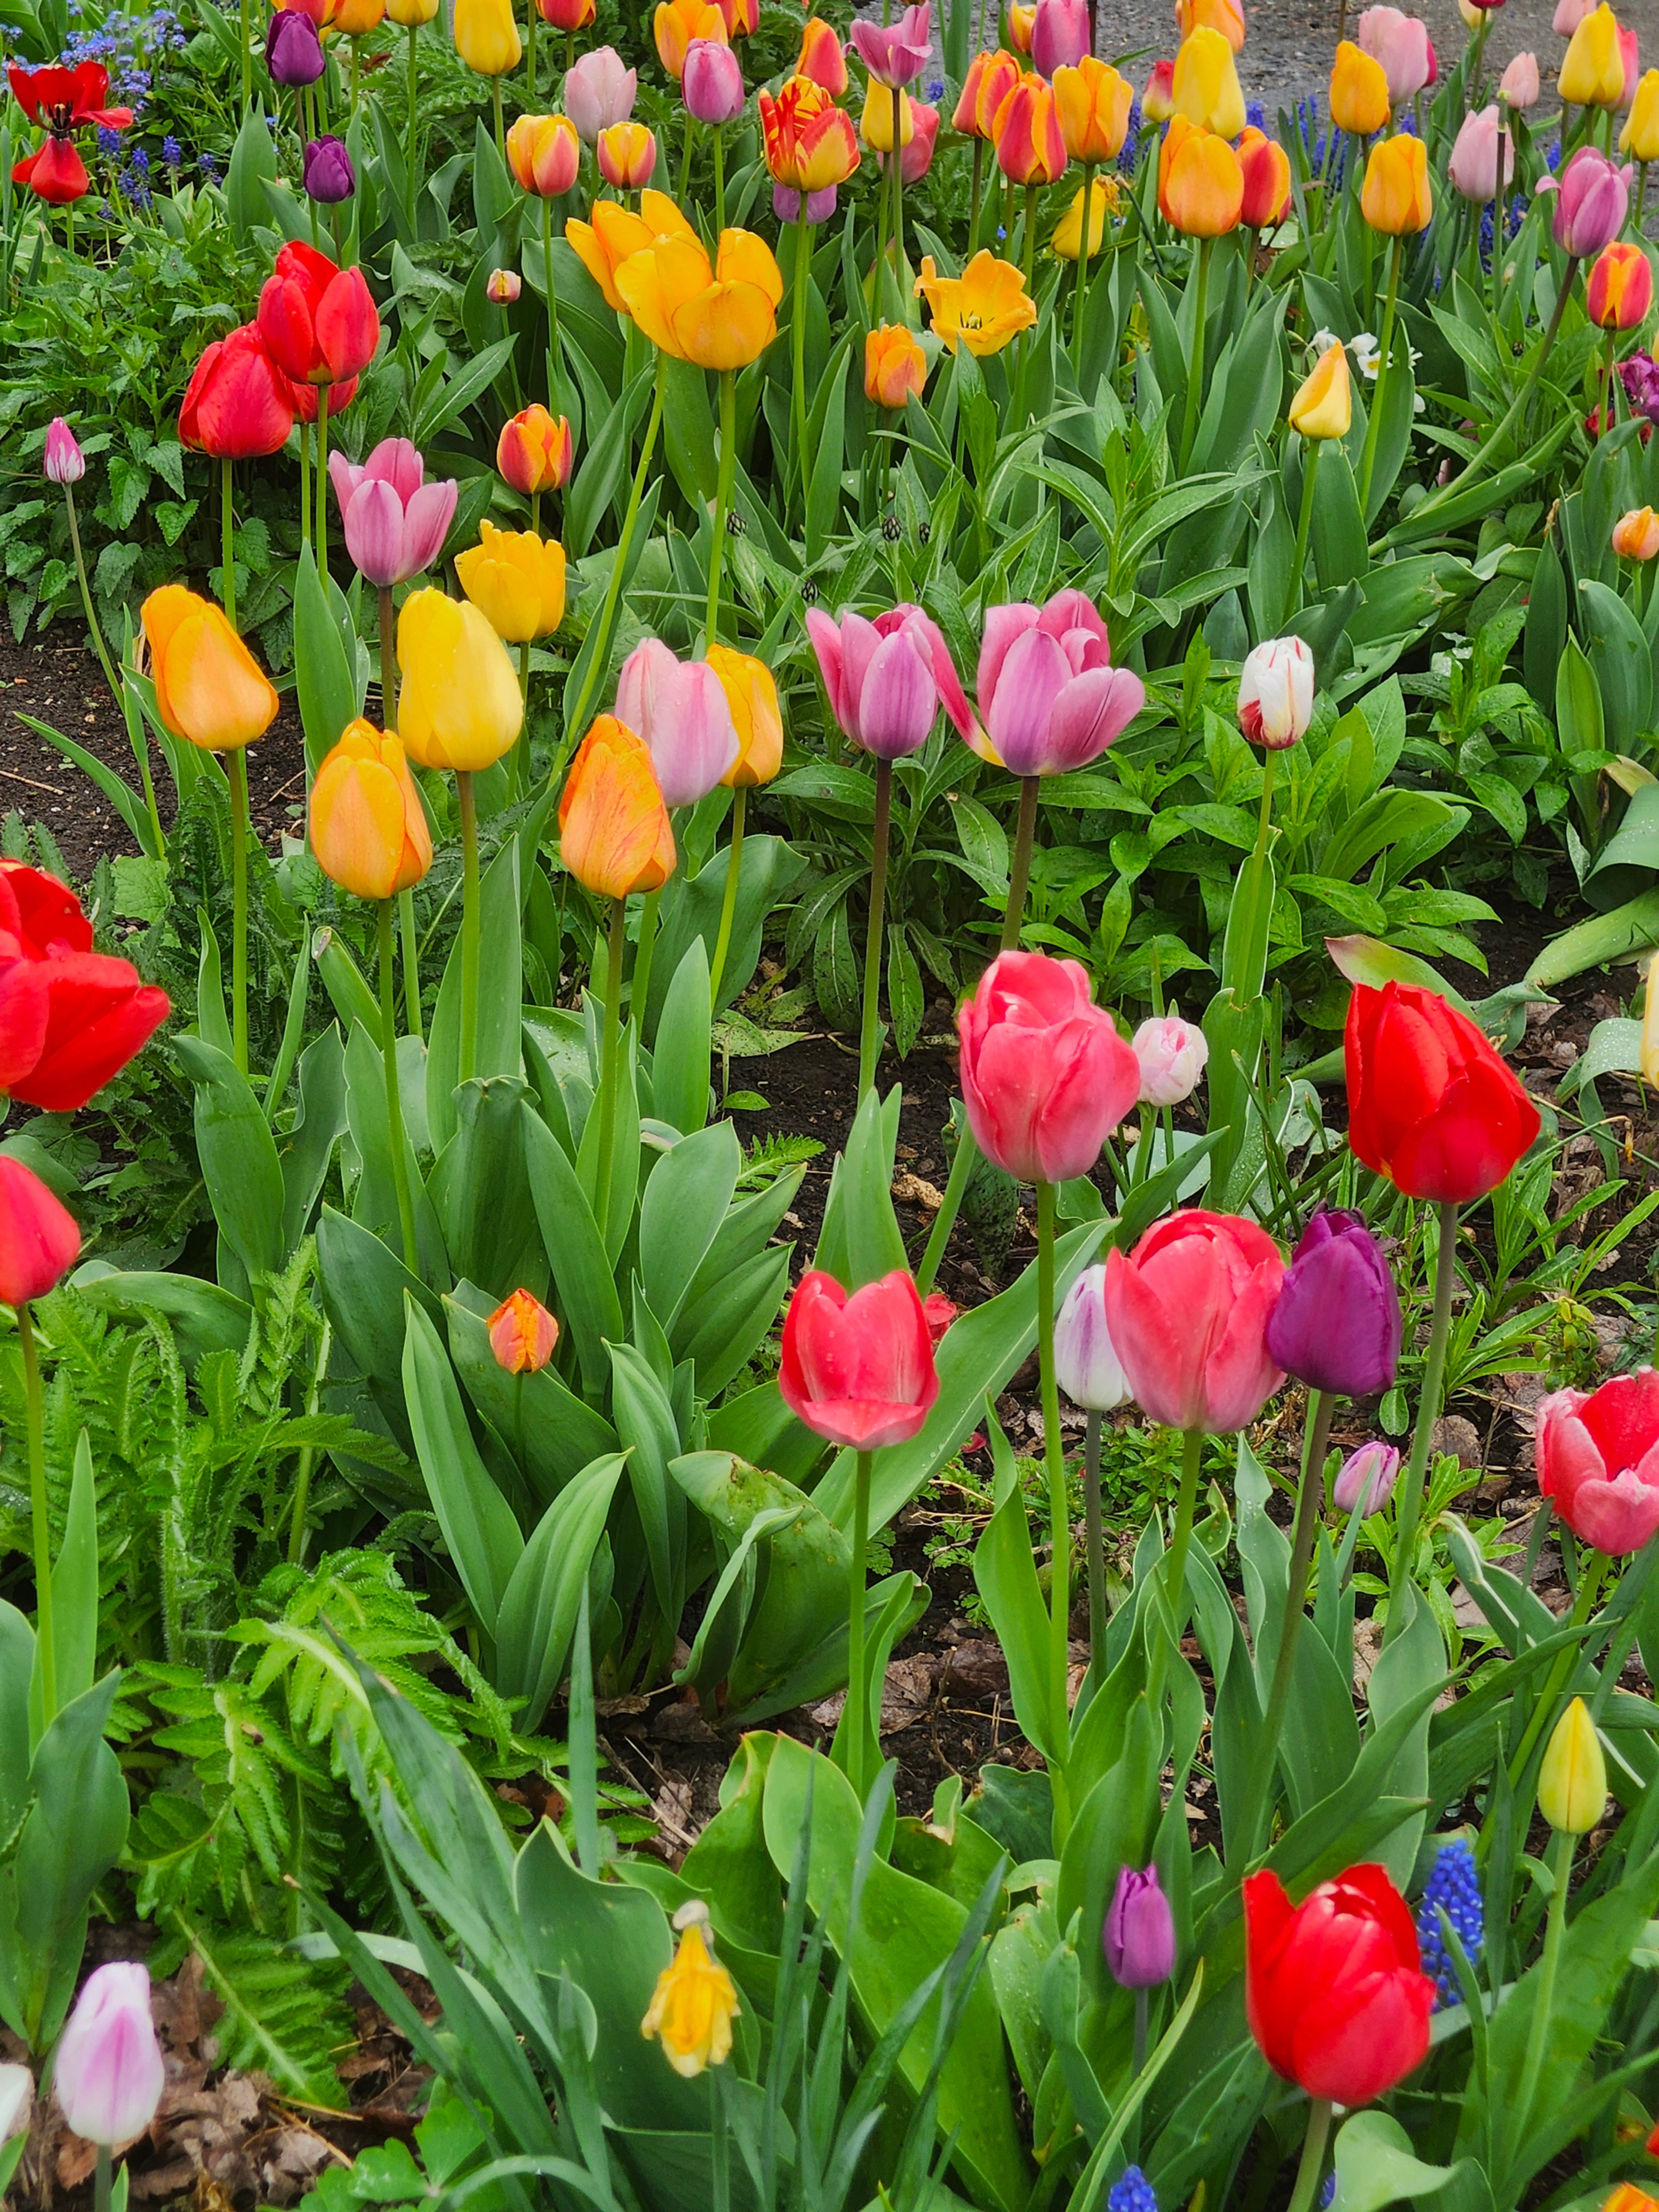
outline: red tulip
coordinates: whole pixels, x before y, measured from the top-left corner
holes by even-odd
[[[1359,1159],[1413,1198],[1461,1204],[1482,1196],[1499,1185],[1539,1134],[1540,1116],[1524,1089],[1474,1022],[1430,990],[1391,981],[1379,989],[1357,985],[1348,1010],[1345,1041],[1350,1146]]]
[[[975,1139],[988,1158],[1021,1182],[1054,1183],[1088,1173],[1097,1164],[1105,1138],[1131,1110],[1139,1097],[1139,1065],[1131,1047],[1120,1036],[1109,1014],[1091,1002],[1085,971],[1079,963],[1012,950],[997,957],[957,1015],[961,1073],[968,1118]]]
[[[1582,1541],[1610,1556],[1623,1556],[1640,1549],[1659,1526],[1659,1376],[1650,1367],[1614,1377],[1589,1395],[1567,1388],[1546,1397],[1537,1409],[1536,1456],[1540,1493],[1553,1500],[1557,1514]]]
[[[43,1295],[58,1283],[79,1255],[81,1236],[73,1218],[40,1179],[21,1162],[9,1155],[0,1155],[0,1299],[13,1306]]]
[[[1245,1427],[1285,1378],[1267,1347],[1266,1330],[1286,1271],[1279,1249],[1263,1230],[1241,1218],[1190,1209],[1171,1214],[1146,1232],[1128,1256],[1115,1249],[1108,1255],[1104,1296],[1108,1331],[1135,1400],[1152,1419],[1175,1428],[1228,1433]]]
[[[275,453],[285,444],[295,421],[294,388],[272,361],[257,325],[248,323],[209,345],[198,361],[186,388],[179,416],[179,438],[185,446],[218,459],[235,460]]]
[[[14,164],[12,183],[28,185],[37,197],[51,204],[65,205],[76,201],[89,191],[90,179],[80,153],[68,138],[51,136],[33,152]]]
[[[809,1430],[836,1444],[864,1451],[907,1441],[919,1431],[939,1393],[928,1320],[911,1276],[901,1269],[849,1295],[833,1277],[819,1270],[807,1273],[793,1295],[784,1326],[779,1388],[786,1403]]]
[[[131,963],[93,951],[93,932],[71,890],[55,878],[20,863],[0,863],[0,1088],[18,1100],[51,1112],[72,1111],[84,1105],[142,1047],[170,1011],[168,995],[157,987],[143,985]]]
[[[108,72],[101,63],[88,60],[72,67],[55,64],[32,70],[14,63],[8,70],[11,89],[31,123],[43,125],[50,134],[40,147],[14,165],[12,182],[28,185],[39,198],[54,204],[70,204],[90,189],[88,172],[70,134],[88,125],[119,131],[130,127],[134,118],[131,107],[107,108]]]
[[[320,385],[290,384],[295,420],[307,424],[313,423],[319,419]],[[327,386],[328,410],[331,422],[339,416],[356,397],[359,380],[354,376],[342,382]]]
[[[339,384],[356,376],[373,361],[380,337],[380,314],[359,267],[342,268],[309,245],[296,241],[285,245],[277,254],[274,273],[261,290],[258,313],[258,327],[276,366],[295,383]]]
[[[1274,2070],[1315,2096],[1352,2107],[1370,2102],[1391,2089],[1427,2055],[1436,1985],[1420,1969],[1418,1938],[1407,1906],[1382,1868],[1365,1863],[1317,1887],[1300,1906],[1293,1907],[1277,1874],[1263,1869],[1243,1883],[1247,1942],[1246,2004],[1250,2032]]]

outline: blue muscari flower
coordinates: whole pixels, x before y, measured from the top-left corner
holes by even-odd
[[[1144,123],[1143,112],[1139,99],[1132,96],[1125,139],[1118,157],[1116,165],[1120,172],[1127,175],[1133,175],[1138,162],[1139,139]]]
[[[204,152],[198,157],[198,167],[204,177],[210,180],[216,180],[218,175],[217,165],[211,154]]]
[[[101,125],[96,131],[97,150],[102,155],[112,157],[121,152],[122,145],[120,132],[112,128]]]
[[[1334,2198],[1336,2185],[1336,2176],[1334,2171],[1327,2179],[1322,2188],[1318,2202],[1321,2212],[1328,2212]]]
[[[1416,1923],[1423,1971],[1436,1982],[1436,2010],[1462,2001],[1462,1992],[1449,1950],[1444,1942],[1440,1917],[1443,1909],[1472,1966],[1479,1962],[1484,1942],[1484,1905],[1473,1851],[1466,1838],[1452,1838],[1441,1847],[1425,1886]]]
[[[179,142],[173,137],[169,135],[163,137],[161,148],[161,158],[165,165],[171,170],[177,171],[181,166],[183,157]]]
[[[945,88],[943,80],[933,80],[929,82],[927,89],[927,99],[930,104],[938,102],[943,96]]]
[[[147,175],[149,166],[149,157],[146,150],[141,147],[134,147],[131,155],[131,167],[141,176]]]
[[[1559,138],[1548,143],[1545,149],[1545,160],[1547,167],[1551,172],[1555,171],[1559,165],[1561,155],[1561,145]]]
[[[113,210],[109,201],[106,199],[100,203],[97,213],[100,220],[107,222],[114,221]]]
[[[1005,240],[1007,235],[1006,226],[999,225],[996,233],[997,239],[1000,241]]]
[[[1110,2191],[1107,2201],[1107,2212],[1158,2212],[1157,2197],[1139,2166],[1131,2166]]]
[[[1265,109],[1261,102],[1254,100],[1247,103],[1247,125],[1265,131],[1266,126]]]

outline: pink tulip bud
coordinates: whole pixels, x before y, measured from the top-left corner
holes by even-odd
[[[1039,74],[1050,80],[1059,67],[1075,67],[1091,50],[1091,18],[1089,0],[1036,0],[1031,44],[1031,61]]]
[[[20,1158],[0,1154],[0,1299],[13,1306],[42,1297],[57,1285],[74,1264],[80,1252],[80,1231],[72,1216],[41,1180]],[[10,939],[15,959],[7,965],[22,968],[26,963],[15,957],[16,938]]]
[[[582,56],[565,76],[562,91],[564,111],[586,143],[594,146],[602,131],[632,116],[637,86],[636,70],[625,65],[614,48],[605,46]]]
[[[1595,10],[1598,0],[1559,0],[1553,15],[1552,27],[1556,35],[1570,40],[1573,33]]]
[[[1153,1225],[1128,1255],[1114,1249],[1108,1256],[1105,1302],[1111,1335],[1137,1402],[1150,1418],[1170,1427],[1230,1434],[1247,1425],[1285,1379],[1267,1346],[1266,1330],[1286,1271],[1279,1249],[1257,1224],[1197,1208],[1177,1212]]]
[[[849,29],[849,41],[873,81],[890,88],[902,88],[920,75],[927,62],[931,46],[931,0],[921,0],[921,3],[908,6],[896,23],[884,26],[866,19],[854,19]]]
[[[1616,165],[1597,149],[1583,145],[1574,153],[1559,178],[1542,180],[1537,190],[1557,191],[1558,197],[1552,228],[1555,242],[1577,258],[1593,258],[1621,233],[1627,215],[1632,167]]]
[[[61,416],[53,418],[48,428],[44,448],[44,474],[49,481],[64,486],[81,481],[85,473],[85,458],[68,423]]]
[[[366,580],[380,587],[404,582],[432,565],[441,552],[454,513],[459,487],[454,478],[426,483],[422,458],[409,440],[390,439],[382,441],[362,464],[353,464],[337,449],[329,455],[330,475],[342,515],[348,552]]]
[[[732,46],[707,40],[693,40],[687,47],[681,78],[681,94],[686,111],[696,122],[717,126],[732,121],[743,112],[745,98],[741,64]]]
[[[1316,668],[1311,650],[1302,638],[1292,636],[1266,641],[1251,651],[1243,666],[1237,706],[1240,727],[1247,739],[1273,750],[1286,749],[1304,736],[1311,718]]]
[[[521,280],[517,271],[499,268],[492,270],[486,283],[486,295],[493,302],[499,305],[514,304],[521,295]]]
[[[1503,155],[1503,185],[1507,187],[1514,174],[1514,142],[1495,103],[1468,115],[1461,126],[1449,162],[1449,178],[1455,189],[1465,198],[1479,203],[1491,202],[1498,194],[1500,140]]]
[[[1107,1328],[1103,1297],[1105,1270],[1103,1264],[1085,1268],[1066,1295],[1054,1324],[1054,1347],[1058,1383],[1074,1404],[1091,1411],[1107,1413],[1127,1402],[1131,1394]]]
[[[1615,106],[1618,112],[1627,112],[1632,106],[1641,73],[1638,34],[1635,31],[1620,26],[1619,32],[1619,41],[1624,71],[1623,88]]]
[[[1394,1492],[1402,1459],[1398,1449],[1377,1439],[1364,1443],[1345,1459],[1332,1486],[1332,1503],[1337,1510],[1349,1514],[1358,1510],[1365,1517],[1381,1510]]]
[[[1540,82],[1539,67],[1535,56],[1528,51],[1516,55],[1504,70],[1498,88],[1498,99],[1512,111],[1526,112],[1536,104],[1540,95]]]
[[[619,673],[616,717],[642,738],[649,750],[665,804],[671,807],[693,804],[717,787],[738,757],[740,749],[728,699],[715,672],[704,662],[682,663],[659,639],[645,639],[626,659]]]
[[[1204,1072],[1210,1049],[1202,1029],[1172,1013],[1146,1020],[1136,1030],[1131,1043],[1140,1069],[1140,1102],[1161,1107],[1177,1105],[1191,1095]]]
[[[1377,60],[1384,70],[1391,107],[1397,109],[1433,81],[1437,71],[1427,29],[1423,21],[1389,4],[1368,7],[1358,19],[1358,41],[1362,50]]]
[[[960,734],[966,736],[972,724],[969,711],[945,641],[935,623],[919,607],[902,604],[869,621],[848,608],[836,621],[817,607],[807,611],[806,623],[835,720],[844,735],[877,758],[894,761],[917,750],[927,741],[941,705]]]
[[[92,2142],[112,2147],[130,2142],[149,2127],[159,2105],[165,2081],[164,2062],[152,2021],[149,1972],[143,1964],[113,1962],[99,1968],[87,1979],[58,2045],[54,2067],[54,2087],[69,2125],[76,2134]]]
[[[1159,1986],[1173,1976],[1176,1961],[1177,1944],[1172,1909],[1162,1889],[1155,1864],[1139,1871],[1127,1865],[1121,1868],[1114,1897],[1103,1927],[1103,1944],[1109,1972],[1122,1987],[1139,1990]]]

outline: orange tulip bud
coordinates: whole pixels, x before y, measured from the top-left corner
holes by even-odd
[[[1291,165],[1284,148],[1251,126],[1242,134],[1237,150],[1245,183],[1240,221],[1256,230],[1271,228],[1283,222],[1291,199]]]
[[[783,731],[775,681],[762,661],[717,642],[708,647],[707,661],[720,682],[730,708],[739,745],[738,757],[720,780],[728,787],[753,787],[771,781],[781,765]]]
[[[842,184],[858,168],[861,156],[852,120],[819,82],[803,72],[786,81],[775,98],[763,87],[757,95],[766,165],[774,182],[807,195]]]
[[[395,732],[382,733],[362,718],[354,720],[321,763],[311,790],[308,813],[310,842],[318,864],[331,880],[359,898],[386,900],[420,881],[430,866],[434,850],[423,805],[409,769],[402,741]]]
[[[997,162],[1005,175],[1020,185],[1047,185],[1064,172],[1067,157],[1052,89],[1036,72],[1029,72],[1010,90],[997,113],[993,128]]]
[[[527,1289],[515,1290],[490,1316],[486,1325],[491,1350],[498,1365],[508,1374],[538,1373],[550,1360],[560,1334],[556,1319]]]
[[[559,808],[562,863],[595,896],[615,898],[660,888],[672,873],[677,860],[672,830],[644,740],[613,716],[605,714],[596,719],[573,761]]]
[[[1125,142],[1133,94],[1131,84],[1116,70],[1087,54],[1076,66],[1056,69],[1053,81],[1054,100],[1066,153],[1073,160],[1093,165],[1115,159]]]
[[[1158,205],[1166,220],[1184,234],[1201,238],[1223,235],[1238,226],[1243,198],[1243,173],[1237,156],[1224,138],[1194,125],[1182,114],[1171,117],[1159,155]]]
[[[839,98],[848,88],[848,75],[844,48],[834,27],[820,17],[811,16],[804,26],[800,52],[794,75],[809,79],[833,98]]]
[[[1381,63],[1349,40],[1339,44],[1329,85],[1329,106],[1334,126],[1360,137],[1369,137],[1386,127],[1391,112],[1387,76]]]
[[[866,343],[865,386],[866,396],[872,403],[890,410],[903,410],[910,395],[921,398],[927,378],[927,358],[908,329],[902,325],[884,325],[868,332]]]
[[[526,496],[561,489],[568,479],[573,462],[573,440],[568,418],[556,419],[538,403],[507,420],[499,436],[496,458],[498,471],[506,483]]]
[[[952,119],[953,128],[965,135],[990,139],[995,115],[1009,90],[1018,82],[1021,73],[1018,58],[1006,50],[999,49],[976,53],[970,64]]]
[[[1659,553],[1659,518],[1651,506],[1627,512],[1614,526],[1612,542],[1615,553],[1622,557],[1642,562],[1652,561]]]
[[[178,585],[167,585],[151,592],[143,603],[140,618],[148,648],[158,712],[167,729],[204,750],[225,751],[242,749],[263,735],[277,713],[278,696],[219,605]]]
[[[1605,331],[1629,331],[1644,322],[1653,301],[1652,268],[1643,248],[1632,241],[1614,241],[1605,247],[1591,268],[1586,284],[1586,312],[1590,321]]]
[[[570,191],[580,170],[580,143],[573,124],[563,115],[521,115],[514,122],[507,134],[506,149],[509,167],[522,190],[549,198]]]
[[[632,118],[612,125],[599,132],[596,146],[596,160],[603,178],[616,190],[631,190],[648,185],[657,166],[658,147],[654,132]]]
[[[723,45],[730,43],[725,19],[713,0],[660,0],[653,15],[653,35],[659,56],[666,72],[678,82],[682,75],[687,47],[694,40],[705,39]]]
[[[1426,147],[1421,139],[1404,132],[1378,142],[1370,149],[1361,196],[1362,214],[1368,225],[1383,235],[1401,236],[1421,232],[1431,218],[1433,202],[1428,178]]]

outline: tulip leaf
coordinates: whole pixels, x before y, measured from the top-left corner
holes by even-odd
[[[257,96],[248,106],[234,142],[227,173],[224,198],[232,232],[239,246],[249,242],[255,228],[268,219],[264,187],[265,180],[274,183],[279,172],[270,125]]]
[[[850,360],[846,337],[837,349],[840,358],[833,374],[827,378],[818,404],[823,409],[817,444],[814,452],[805,517],[805,553],[809,565],[819,560],[836,528],[841,509],[845,416],[845,392]]]
[[[507,365],[517,340],[511,335],[484,349],[472,358],[459,375],[444,382],[421,411],[410,434],[414,442],[424,449],[468,407],[487,392]]]
[[[503,1076],[463,1085],[456,1094],[459,1127],[431,1176],[431,1197],[441,1218],[452,1272],[459,1279],[468,1279],[498,1301],[521,1287],[540,1299],[547,1290],[548,1266],[529,1188],[523,1131],[529,1115],[526,1086]]]
[[[972,1564],[975,1583],[1008,1666],[1012,1703],[1022,1732],[1054,1767],[1064,1760],[1070,1743],[1069,1716],[1054,1711],[1048,1649],[1049,1618],[1038,1583],[1027,1514],[1012,1449],[994,1411],[988,1413],[987,1425],[994,1451],[994,1511],[975,1548]]]
[[[319,573],[313,552],[308,544],[301,547],[295,570],[294,611],[296,690],[304,730],[307,763],[313,777],[321,762],[361,709],[352,658]]]
[[[511,1376],[499,1365],[489,1343],[485,1318],[496,1302],[465,1282],[444,1302],[451,1358],[475,1407],[521,1464],[531,1493],[539,1508],[545,1508],[575,1476],[599,1457],[617,1449],[616,1434],[609,1421],[571,1391],[551,1364],[538,1372]]]
[[[405,1295],[417,1298],[435,1323],[442,1316],[437,1298],[423,1282],[407,1270],[390,1247],[371,1231],[326,1205],[321,1209],[316,1230],[319,1283],[325,1310],[335,1332],[398,1442],[407,1449],[413,1447],[402,1381]]]
[[[665,1620],[678,1622],[684,1601],[687,1519],[684,1493],[669,1478],[669,1464],[681,1454],[682,1442],[672,1405],[661,1382],[635,1344],[612,1342],[606,1346],[612,1368],[612,1413],[619,1440],[629,1454],[629,1477],[643,1534],[653,1593]]]
[[[198,1158],[221,1235],[249,1276],[280,1268],[285,1255],[283,1244],[283,1183],[274,1139],[247,1081],[228,1054],[198,1036],[178,1036],[172,1046],[195,1091],[194,1124]]]
[[[507,1583],[496,1625],[496,1687],[504,1697],[526,1700],[514,1719],[516,1729],[529,1734],[538,1727],[563,1672],[595,1549],[605,1532],[606,1516],[625,1459],[615,1452],[596,1461],[567,1486],[544,1512]]]
[[[708,948],[701,936],[694,936],[676,967],[655,1031],[652,1063],[653,1102],[658,1118],[686,1134],[702,1129],[707,1121],[710,1099],[709,1072],[712,1019]]]
[[[401,1373],[411,1430],[429,1501],[483,1637],[493,1644],[504,1596],[526,1547],[511,1508],[489,1473],[472,1437],[449,1358],[432,1320],[407,1292],[404,1299],[406,1333]]]
[[[521,1076],[522,968],[520,855],[517,840],[507,838],[484,873],[479,893],[480,959],[473,1078]],[[459,1084],[463,949],[461,933],[457,931],[431,1021],[427,1056],[427,1115],[434,1151],[441,1152],[459,1127],[455,1094]]]
[[[1334,2143],[1335,2190],[1331,2212],[1382,2212],[1382,2208],[1398,2203],[1415,2203],[1421,2197],[1439,2192],[1454,2176],[1455,2168],[1427,2166],[1413,2156],[1406,2130],[1392,2117],[1375,2110],[1354,2113],[1343,2125]]]
[[[639,1244],[642,1282],[652,1309],[671,1334],[685,1302],[689,1289],[732,1203],[742,1155],[732,1124],[724,1120],[684,1139],[657,1163],[647,1182],[640,1212]]]
[[[645,367],[631,380],[594,431],[588,447],[568,486],[565,499],[563,535],[568,554],[573,561],[580,561],[589,550],[596,526],[625,477],[632,433],[646,404],[653,377],[653,369]]]
[[[535,1115],[526,1115],[524,1133],[531,1195],[558,1293],[562,1315],[572,1330],[585,1391],[590,1400],[599,1400],[608,1383],[610,1372],[604,1341],[621,1340],[623,1334],[622,1311],[612,1267],[599,1234],[590,1203],[572,1163],[544,1122]]]

